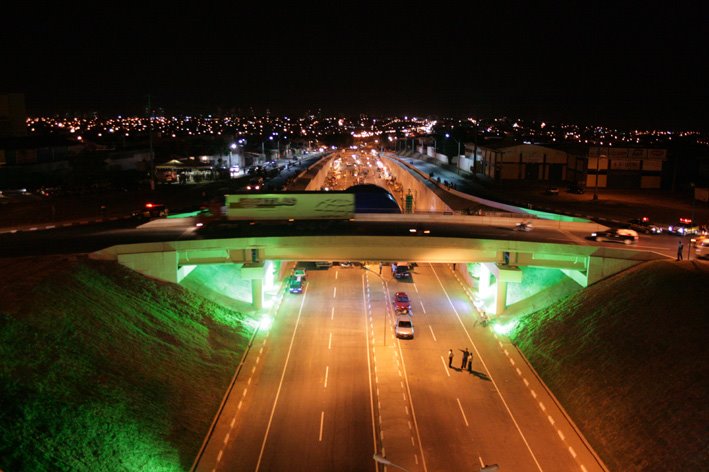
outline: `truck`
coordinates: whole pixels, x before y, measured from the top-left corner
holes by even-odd
[[[393,276],[397,279],[405,279],[411,277],[411,264],[407,262],[395,262],[391,264],[392,272]]]

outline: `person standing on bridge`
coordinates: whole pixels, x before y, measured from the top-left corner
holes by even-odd
[[[453,350],[451,349],[449,349],[448,357],[449,359],[449,367],[452,367],[452,363],[454,356]]]
[[[464,370],[466,367],[469,355],[469,352],[467,347],[466,346],[465,350],[461,350],[463,353],[461,368],[461,370]]]
[[[681,261],[683,258],[683,245],[681,239],[679,242],[678,240],[677,257],[676,261]]]

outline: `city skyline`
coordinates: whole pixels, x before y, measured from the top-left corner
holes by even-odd
[[[637,129],[709,129],[707,75],[706,7],[698,3],[672,10],[648,3],[642,11],[630,7],[556,6],[454,7],[417,3],[404,10],[384,6],[368,9],[363,6],[325,13],[325,5],[314,4],[270,10],[257,6],[221,10],[210,5],[169,11],[153,7],[115,11],[89,7],[63,7],[41,14],[16,10],[3,32],[11,72],[0,79],[0,91],[25,93],[28,116],[98,112],[107,115],[141,115],[149,102],[169,114],[214,113],[266,114],[299,116],[320,110],[326,115],[421,116],[490,118],[500,116],[529,120],[594,124]]]

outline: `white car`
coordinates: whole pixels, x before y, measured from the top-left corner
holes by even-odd
[[[696,242],[695,254],[697,258],[704,258],[709,259],[709,238],[705,238]]]
[[[395,334],[397,338],[401,338],[414,339],[414,331],[413,318],[409,315],[400,315],[396,317],[395,330]]]

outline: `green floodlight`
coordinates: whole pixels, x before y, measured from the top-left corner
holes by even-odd
[[[518,320],[515,320],[504,323],[495,323],[493,326],[493,331],[498,334],[506,336],[510,333],[516,328],[518,324]]]
[[[267,315],[262,315],[261,319],[257,319],[253,318],[249,319],[246,324],[252,328],[262,330],[266,330],[270,329],[273,323],[273,318]]]

